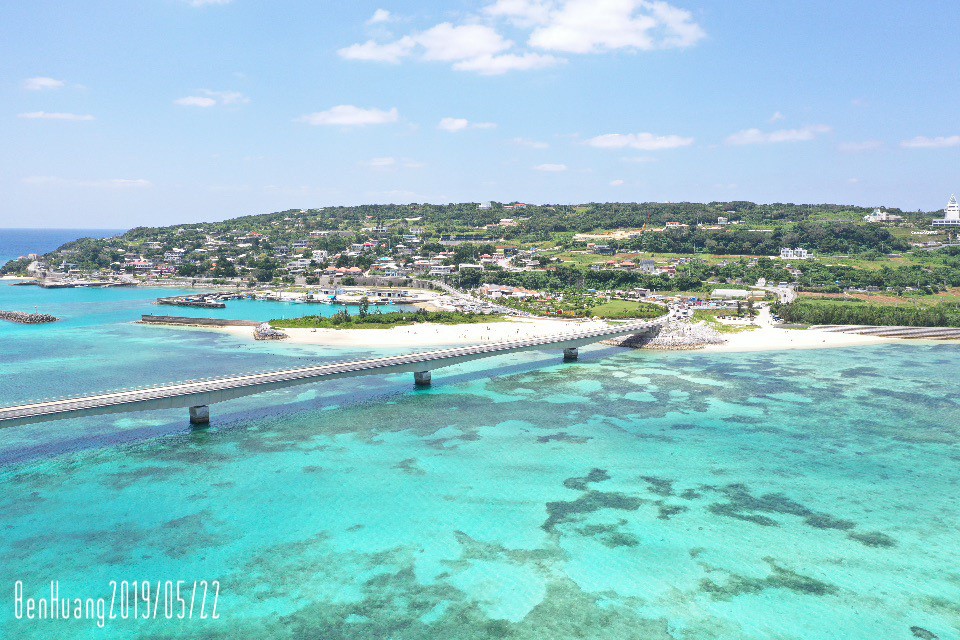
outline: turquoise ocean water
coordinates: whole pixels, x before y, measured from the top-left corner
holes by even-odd
[[[869,348],[737,354],[657,353],[598,347],[583,350],[580,363],[561,364],[557,353],[531,352],[436,371],[432,389],[415,391],[408,376],[378,376],[307,386],[215,405],[210,430],[190,431],[183,410],[122,415],[0,429],[0,638],[392,638],[893,639],[960,638],[960,401],[952,384],[960,368],[957,345],[896,345]],[[0,285],[0,308],[40,308],[65,316],[64,323],[39,327],[0,325],[0,402],[368,355],[358,352],[248,342],[214,332],[133,325],[156,292],[120,289],[43,291]],[[22,579],[27,595],[43,596],[58,579],[61,597],[111,597],[110,580],[220,580],[219,620],[132,620],[31,622],[14,618],[14,582]]]

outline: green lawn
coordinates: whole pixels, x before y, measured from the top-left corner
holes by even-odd
[[[611,300],[611,301],[592,307],[591,311],[591,315],[608,319],[633,318],[647,318],[658,317],[667,313],[667,308],[659,305],[655,305],[648,303],[641,303],[623,300]]]

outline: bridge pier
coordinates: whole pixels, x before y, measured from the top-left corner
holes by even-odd
[[[568,362],[577,361],[579,356],[578,355],[578,348],[574,347],[569,348],[565,348],[563,352],[563,361]]]
[[[209,425],[210,419],[209,405],[200,405],[200,406],[189,407],[190,423],[193,425]]]
[[[431,385],[431,371],[419,371],[414,373],[415,386],[420,387],[426,387]]]

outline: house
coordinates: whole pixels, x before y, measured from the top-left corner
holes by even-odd
[[[436,265],[431,267],[429,271],[429,275],[448,275],[453,273],[454,267],[449,265]]]
[[[808,259],[811,257],[809,253],[806,249],[798,248],[790,249],[792,248],[781,248],[780,253],[780,259],[792,259],[803,260]]]

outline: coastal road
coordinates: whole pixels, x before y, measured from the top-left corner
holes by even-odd
[[[53,400],[0,408],[0,427],[6,427],[71,418],[129,412],[178,408],[191,408],[191,421],[202,422],[208,414],[207,405],[242,397],[324,380],[372,375],[414,372],[417,384],[429,384],[431,370],[484,358],[527,350],[563,349],[566,358],[577,358],[576,348],[611,338],[656,330],[668,320],[665,316],[654,320],[613,325],[602,328],[563,333],[542,337],[355,361],[342,362],[278,371],[173,383],[143,388]]]

